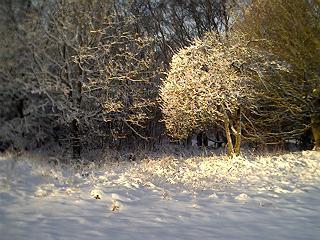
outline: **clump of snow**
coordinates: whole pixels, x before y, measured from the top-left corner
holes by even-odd
[[[101,199],[103,195],[102,191],[98,189],[93,189],[93,191],[92,189],[90,193],[91,197],[92,197],[96,199]]]
[[[55,185],[53,184],[43,184],[38,186],[37,185],[37,190],[36,190],[34,195],[36,196],[34,197],[46,197],[52,195],[54,195],[56,190]]]
[[[250,198],[247,194],[243,193],[239,194],[239,195],[235,197],[235,200],[242,201],[240,202],[245,202],[250,200]]]

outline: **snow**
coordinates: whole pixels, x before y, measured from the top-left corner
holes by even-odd
[[[136,161],[110,161],[103,163],[71,167],[56,161],[57,165],[52,162],[28,157],[0,156],[0,239],[80,239],[245,239],[320,239],[320,152],[307,151],[277,156],[263,156],[259,157],[245,156],[229,159],[220,156],[188,157],[181,158],[173,156],[151,157]]]

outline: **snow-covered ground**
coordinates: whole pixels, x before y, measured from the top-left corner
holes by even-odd
[[[230,160],[220,157],[200,157],[178,158],[174,157],[148,158],[136,161],[110,161],[104,164],[89,164],[79,170],[76,165],[73,169],[53,161],[42,161],[30,158],[7,156],[0,157],[0,240],[39,239],[96,239],[213,239],[320,239],[320,152],[308,151],[298,153],[266,157],[240,157]]]

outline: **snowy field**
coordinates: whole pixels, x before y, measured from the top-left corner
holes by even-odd
[[[320,152],[308,151],[298,153],[266,157],[240,157],[230,160],[220,157],[185,157],[184,159],[176,157],[147,158],[135,161],[115,161],[97,165],[89,164],[79,170],[78,165],[71,168],[51,159],[47,161],[20,157],[4,156],[0,157],[0,240],[41,239],[75,239],[79,240],[120,239],[235,239],[239,240],[258,239],[320,239]]]

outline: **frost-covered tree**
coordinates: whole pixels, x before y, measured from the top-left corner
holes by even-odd
[[[173,138],[184,139],[195,130],[202,130],[212,127],[218,127],[223,128],[227,139],[228,155],[239,154],[242,134],[250,135],[255,127],[252,117],[254,113],[259,111],[257,103],[262,94],[259,88],[263,82],[277,74],[289,71],[285,65],[270,53],[256,48],[256,44],[261,40],[246,40],[245,36],[240,33],[233,33],[226,37],[219,36],[215,33],[210,32],[201,40],[197,39],[189,47],[182,49],[173,57],[170,70],[161,88],[160,92],[162,109],[167,130]]]
[[[137,17],[132,15],[116,1],[70,1],[61,1],[53,7],[44,21],[40,23],[34,39],[30,44],[33,56],[26,84],[32,93],[39,95],[39,101],[35,104],[42,107],[37,109],[33,114],[39,117],[45,115],[57,129],[58,138],[69,141],[73,147],[74,156],[78,156],[82,145],[98,146],[105,145],[114,146],[125,145],[125,140],[148,139],[145,127],[153,118],[157,95],[155,85],[161,72],[160,67],[154,59],[155,53],[154,41],[139,31],[137,27]]]
[[[253,87],[261,76],[266,73],[269,66],[268,56],[263,52],[250,47],[250,42],[246,41],[240,36],[235,36],[227,38],[220,37],[216,34],[211,32],[206,35],[203,40],[196,39],[192,45],[179,51],[173,58],[171,64],[171,68],[161,88],[162,109],[167,130],[172,137],[181,139],[185,138],[194,130],[204,129],[211,126],[220,126],[224,129],[228,144],[228,155],[239,153],[241,136],[241,118],[254,108],[255,94]],[[235,146],[233,146],[231,133],[236,138]]]

